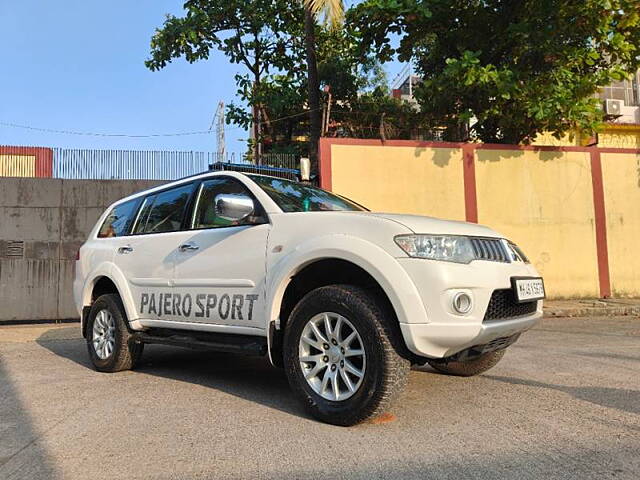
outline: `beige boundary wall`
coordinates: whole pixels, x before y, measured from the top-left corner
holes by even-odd
[[[410,213],[481,223],[490,226],[521,245],[545,279],[549,297],[558,298],[625,296],[640,297],[640,257],[631,250],[640,234],[640,150],[586,147],[550,147],[398,141],[387,141],[325,138],[321,140],[320,157],[321,185],[378,211]]]

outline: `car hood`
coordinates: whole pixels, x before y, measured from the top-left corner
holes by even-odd
[[[432,217],[403,214],[376,213],[372,212],[371,215],[393,221],[407,227],[415,233],[445,235],[443,234],[456,235],[461,235],[485,237],[503,238],[503,236],[488,227],[472,223],[459,221],[445,220]]]

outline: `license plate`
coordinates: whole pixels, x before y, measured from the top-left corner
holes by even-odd
[[[522,277],[512,277],[511,281],[513,290],[518,303],[528,302],[530,301],[545,299],[545,292],[543,280],[542,278]]]

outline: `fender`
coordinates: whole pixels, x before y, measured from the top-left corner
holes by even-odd
[[[111,272],[111,266],[110,262],[104,261],[99,264],[88,274],[80,292],[80,301],[81,305],[79,309],[81,324],[81,332],[84,332],[84,328],[85,316],[82,312],[84,308],[91,305],[91,299],[93,290],[99,278],[104,277],[111,279],[110,270]],[[75,291],[76,296],[78,291],[77,287]],[[75,300],[77,301],[77,295]]]
[[[122,300],[130,326],[135,330],[142,329],[137,324],[138,314],[136,310],[133,306],[135,305],[129,289],[127,286],[127,282],[122,272],[110,262],[103,262],[96,267],[87,277],[88,279],[83,289],[82,298],[82,305],[87,306],[91,304],[91,298],[93,289],[97,281],[101,277],[107,277],[114,283]]]
[[[120,293],[120,294],[131,328],[135,330],[139,330],[143,328],[138,323],[139,314],[135,306],[136,304],[129,288],[127,280],[121,270],[114,264],[111,267],[111,278]]]
[[[85,282],[82,288],[81,299],[82,307],[89,306],[91,305],[91,300],[93,289],[99,278],[106,277],[113,281],[111,277],[111,262],[105,261],[99,264],[90,272],[86,276]]]
[[[306,266],[318,260],[333,258],[348,261],[358,266],[370,274],[379,284],[388,296],[400,323],[427,323],[427,315],[416,287],[406,272],[394,257],[378,246],[361,238],[343,234],[332,234],[312,239],[301,244],[267,270],[267,311],[265,328],[267,332],[272,321],[278,324],[281,305],[284,293],[292,277]]]

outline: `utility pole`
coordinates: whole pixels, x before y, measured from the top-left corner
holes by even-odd
[[[253,141],[252,147],[254,164],[259,165],[261,164],[262,149],[261,134],[262,136],[261,121],[261,110],[259,105],[253,105],[252,108],[252,112],[253,122],[251,130],[251,137]]]
[[[413,97],[413,81],[412,79],[413,75],[413,71],[412,64],[409,64],[408,74],[409,82],[409,96],[411,100]]]
[[[224,110],[225,106],[223,101],[220,101],[218,104],[214,119],[216,130],[217,152],[218,160],[222,159],[224,160],[226,154],[225,135],[225,117]]]
[[[323,119],[324,121],[322,127],[322,136],[326,136],[328,129],[330,121],[331,109],[332,98],[331,89],[330,85],[325,85],[324,90],[328,95],[326,114]]]
[[[225,136],[225,115],[224,111],[225,105],[222,100],[218,104],[208,131],[212,131],[215,125],[216,143],[216,161],[224,161],[226,153]]]

